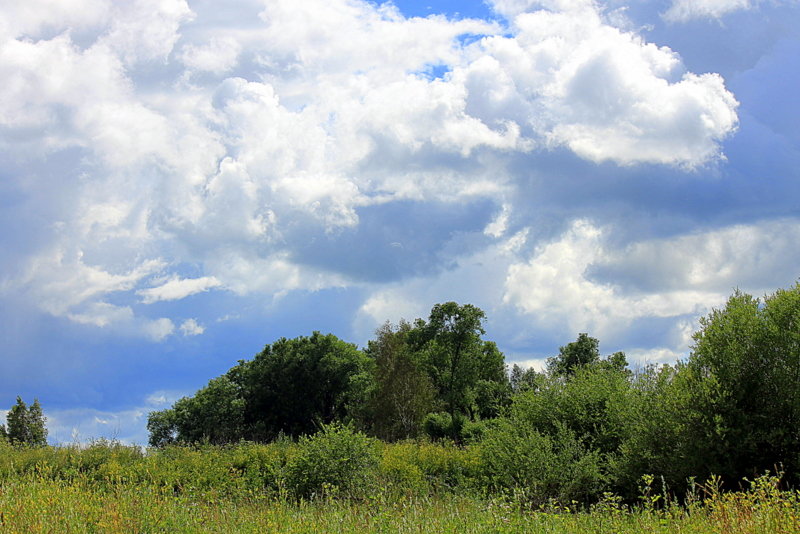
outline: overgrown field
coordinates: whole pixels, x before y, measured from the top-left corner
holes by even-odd
[[[172,447],[144,452],[137,448],[102,442],[86,448],[72,447],[18,449],[0,443],[0,530],[7,532],[501,532],[800,532],[800,493],[781,489],[777,477],[763,476],[746,484],[741,492],[721,492],[717,479],[692,487],[681,504],[665,493],[656,492],[651,477],[642,478],[640,496],[629,503],[609,493],[596,503],[537,502],[534,488],[518,486],[512,490],[491,490],[480,448],[416,442],[384,444],[340,428],[329,428],[315,437],[298,442],[282,441],[265,445],[244,443],[233,446]]]

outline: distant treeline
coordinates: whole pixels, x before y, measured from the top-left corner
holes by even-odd
[[[387,441],[414,439],[445,440],[480,452],[483,485],[491,490],[523,489],[540,499],[552,498],[594,501],[608,491],[630,498],[640,494],[643,479],[680,495],[693,484],[717,475],[730,484],[780,470],[791,483],[797,482],[800,463],[800,283],[759,300],[737,290],[723,307],[702,318],[688,360],[671,365],[653,365],[631,372],[622,352],[601,359],[598,340],[582,332],[550,359],[544,372],[507,366],[495,343],[483,339],[485,314],[477,307],[450,302],[434,306],[428,319],[382,326],[363,351],[329,334],[277,340],[249,361],[242,361],[193,395],[149,416],[150,445],[160,447],[175,443],[227,444],[243,440],[261,442],[310,435],[332,423]]]

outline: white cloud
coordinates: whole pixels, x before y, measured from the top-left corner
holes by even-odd
[[[159,390],[151,393],[144,398],[145,405],[151,409],[168,407],[179,399],[187,394],[186,392],[180,392],[163,390]]]
[[[502,304],[503,288],[503,274],[515,259],[527,237],[527,230],[497,240],[488,248],[447,261],[451,266],[433,276],[412,278],[374,288],[365,299],[355,316],[353,326],[359,340],[370,339],[376,328],[388,320],[395,323],[403,319],[411,321],[417,318],[427,318],[433,304],[456,300],[462,304],[471,303],[483,309],[491,320]]]
[[[146,260],[121,273],[115,273],[84,261],[84,252],[77,251],[53,250],[50,254],[34,258],[30,263],[26,273],[15,282],[30,293],[41,308],[54,315],[60,316],[77,306],[110,293],[131,290],[138,281],[162,268],[165,264],[158,260]]]
[[[99,26],[107,22],[112,6],[110,0],[62,0],[55,2],[48,0],[27,0],[23,2],[4,2],[0,14],[0,36],[5,32],[10,32],[12,37],[24,36],[37,37],[44,31],[53,31],[59,33],[68,29],[79,30]]]
[[[174,332],[175,328],[174,324],[169,318],[161,318],[151,321],[146,321],[144,325],[144,330],[148,337],[154,341],[158,342],[163,340]]]
[[[190,69],[198,71],[207,71],[217,74],[221,74],[228,71],[235,66],[239,55],[241,51],[241,45],[235,40],[231,38],[213,38],[208,44],[195,46],[191,44],[184,46],[180,55],[181,61]]]
[[[150,304],[161,301],[166,301],[179,300],[195,294],[207,291],[220,286],[221,282],[214,277],[203,277],[191,279],[182,279],[175,277],[159,286],[137,291],[137,294],[143,297],[141,301],[145,304]]]
[[[626,279],[627,283],[644,291],[665,290],[673,291],[681,288],[718,291],[727,294],[737,286],[760,295],[790,283],[797,274],[796,266],[800,263],[800,251],[793,245],[800,241],[800,219],[780,219],[751,224],[739,224],[705,232],[637,242],[598,260],[598,270],[616,279]]]
[[[532,317],[538,324],[573,332],[585,331],[592,332],[601,339],[624,330],[635,319],[643,317],[679,318],[684,315],[701,313],[707,306],[718,305],[725,300],[726,294],[708,290],[704,287],[666,290],[660,288],[649,293],[631,294],[623,287],[595,281],[588,277],[588,267],[604,260],[610,252],[605,249],[603,231],[584,220],[578,220],[557,240],[537,248],[530,260],[513,264],[509,267],[505,284],[504,302],[515,306]]]
[[[600,338],[625,330],[633,320],[649,317],[675,319],[671,350],[686,350],[698,325],[687,321],[686,317],[697,317],[713,307],[722,305],[734,288],[739,287],[758,296],[791,282],[800,257],[775,255],[772,250],[793,251],[792,243],[800,239],[800,222],[791,219],[748,225],[738,225],[692,235],[641,241],[620,249],[608,247],[604,230],[584,220],[578,220],[558,240],[539,246],[529,260],[512,264],[507,273],[504,301],[531,315],[538,324],[569,330],[596,332]]]
[[[684,72],[678,56],[668,48],[647,43],[637,34],[618,29],[605,22],[595,2],[546,2],[550,8],[518,13],[513,19],[513,37],[487,37],[482,44],[484,56],[455,71],[453,77],[464,83],[470,95],[467,111],[487,122],[528,118],[520,125],[549,146],[566,146],[581,157],[598,162],[609,160],[624,165],[646,162],[694,167],[721,157],[720,141],[733,132],[737,124],[737,103],[719,75]]]
[[[204,334],[205,328],[198,323],[196,319],[191,318],[186,320],[181,324],[180,329],[184,336],[194,336]]]
[[[79,324],[89,325],[112,330],[119,335],[128,336],[144,337],[155,342],[160,342],[173,333],[175,329],[173,322],[167,318],[160,318],[152,320],[140,316],[136,316],[131,308],[127,306],[118,306],[100,301],[77,307],[77,311],[66,312],[65,317]]]
[[[166,60],[178,38],[180,25],[192,18],[192,13],[184,0],[132,0],[127,2],[115,3],[115,11],[108,31],[98,42],[99,46],[106,46],[112,49],[129,65],[142,61]]]
[[[563,145],[585,159],[629,165],[644,162],[694,167],[721,157],[719,142],[736,127],[736,103],[718,75],[684,73],[677,55],[609,24],[594,1],[497,2],[511,23],[507,29],[493,23],[437,17],[405,19],[393,5],[340,0],[272,0],[234,22],[211,17],[201,4],[195,14],[184,0],[137,0],[121,3],[86,0],[84,13],[72,0],[52,13],[36,0],[35,8],[3,8],[0,32],[0,147],[15,161],[35,161],[48,170],[12,178],[39,197],[49,195],[48,175],[58,175],[71,198],[51,199],[60,217],[37,230],[48,237],[24,252],[25,273],[3,273],[3,289],[28,294],[47,313],[104,328],[132,324],[151,339],[163,339],[177,329],[172,318],[139,318],[134,295],[147,305],[223,287],[239,295],[260,292],[276,298],[294,290],[313,290],[362,284],[320,261],[311,266],[298,258],[316,242],[360,228],[360,210],[395,202],[415,200],[455,203],[478,198],[501,204],[515,185],[511,161],[520,155]],[[487,238],[501,239],[509,230],[511,213],[505,210],[484,229]],[[198,265],[207,276],[185,280],[177,274],[182,263]],[[60,157],[75,150],[72,166],[62,170]],[[167,281],[155,287],[142,287],[157,274]],[[16,16],[25,28],[9,30]],[[465,34],[484,37],[460,41]],[[240,17],[253,5],[244,3]]]
[[[729,13],[741,10],[751,9],[759,4],[761,0],[673,0],[671,5],[667,11],[662,15],[664,19],[671,22],[685,22],[692,19],[705,18],[720,18]]]
[[[688,351],[680,351],[669,348],[661,347],[660,348],[644,349],[634,349],[625,351],[626,357],[630,367],[635,370],[637,367],[654,364],[674,364],[680,360],[685,360],[688,355]]]
[[[145,398],[126,409],[115,411],[100,410],[91,408],[45,410],[50,443],[63,444],[76,443],[85,444],[97,439],[115,439],[125,444],[146,445],[149,437],[146,429],[147,417],[150,412],[167,408],[180,398],[193,393],[193,391],[179,391],[157,390],[145,396]]]

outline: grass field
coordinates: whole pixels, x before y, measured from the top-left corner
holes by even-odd
[[[422,532],[651,533],[800,533],[800,504],[796,493],[765,490],[721,494],[687,507],[672,505],[661,508],[647,506],[621,507],[612,500],[584,511],[554,510],[523,510],[513,499],[487,498],[449,493],[422,497],[409,496],[388,498],[388,494],[357,500],[331,498],[299,502],[263,495],[218,497],[211,490],[198,494],[176,494],[171,490],[124,483],[106,487],[90,481],[69,481],[30,477],[23,480],[3,482],[0,486],[0,529],[5,532],[52,532],[56,533],[111,532],[117,533],[154,532]]]
[[[153,488],[124,484],[111,489],[87,483],[46,480],[5,482],[0,489],[0,528],[5,532],[310,532],[433,532],[630,533],[653,532],[785,533],[800,532],[799,509],[796,495],[776,495],[766,501],[757,499],[750,493],[728,494],[704,505],[689,509],[675,506],[660,510],[644,508],[625,509],[601,505],[590,511],[524,511],[507,501],[449,494],[422,498],[343,500],[331,499],[298,503],[262,496],[215,498],[212,493],[201,496],[177,495]]]
[[[552,502],[533,504],[523,488],[511,493],[481,491],[471,480],[475,457],[470,451],[441,445],[408,443],[382,446],[379,463],[370,466],[370,475],[346,493],[329,484],[308,499],[289,493],[280,481],[290,476],[280,470],[300,454],[294,444],[188,447],[146,452],[116,444],[100,443],[88,448],[77,447],[21,449],[0,445],[0,532],[39,533],[262,532],[462,532],[601,533],[800,533],[800,492],[779,489],[778,478],[766,475],[746,484],[745,491],[721,493],[713,481],[701,487],[680,505],[645,489],[636,502],[626,504],[612,494],[593,504],[559,506]]]

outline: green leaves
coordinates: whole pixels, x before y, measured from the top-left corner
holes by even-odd
[[[271,440],[283,433],[295,436],[315,431],[319,425],[346,419],[354,401],[361,400],[370,363],[369,359],[353,345],[343,341],[331,334],[323,335],[315,331],[311,336],[292,339],[283,338],[268,346],[251,361],[241,361],[224,375],[213,379],[193,396],[180,399],[171,409],[151,413],[148,420],[151,445],[162,446],[175,441],[187,443],[201,442],[228,443],[246,439],[261,441]]]
[[[595,338],[591,337],[586,333],[580,333],[577,340],[561,347],[557,357],[549,359],[547,363],[550,373],[556,375],[569,376],[575,373],[577,369],[593,364],[599,361],[599,341]]]
[[[713,415],[713,419],[698,417],[694,424],[706,425],[704,431],[695,433],[708,436],[709,442],[698,442],[698,447],[709,455],[708,462],[725,478],[736,479],[751,473],[773,468],[779,463],[790,464],[793,472],[798,468],[796,451],[800,450],[800,434],[797,430],[800,416],[800,284],[777,292],[760,300],[737,290],[729,299],[724,308],[716,310],[701,320],[702,329],[694,335],[695,343],[688,365],[693,369],[691,386],[698,394],[693,395],[693,402],[704,414]]]
[[[46,419],[43,414],[41,407],[37,398],[29,408],[22,399],[18,396],[15,404],[8,413],[7,418],[7,428],[4,433],[12,444],[28,445],[33,446],[43,446],[47,445],[47,430],[45,426]]]
[[[367,481],[378,460],[377,450],[372,439],[361,433],[353,431],[350,427],[334,424],[323,426],[319,432],[312,436],[304,436],[299,441],[296,454],[289,461],[287,468],[287,485],[295,496],[299,498],[324,497],[336,496],[340,493],[351,495],[364,492],[367,488]]]

